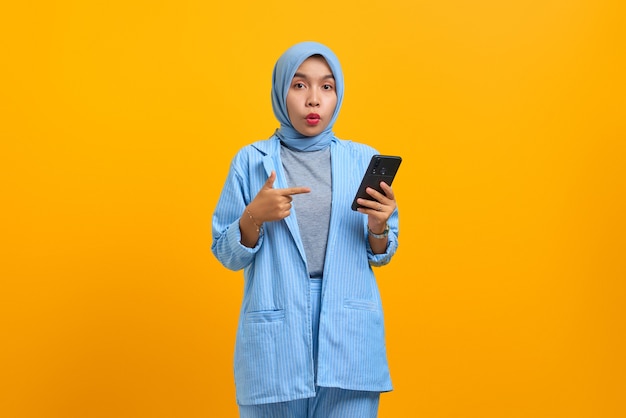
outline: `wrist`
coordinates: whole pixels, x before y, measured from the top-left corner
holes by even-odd
[[[256,229],[256,233],[262,234],[263,232],[263,222],[260,222],[254,218],[253,214],[251,212],[247,206],[245,209],[245,214],[249,219],[249,221],[253,224]]]
[[[389,225],[386,223],[383,230],[380,232],[376,232],[372,230],[369,226],[369,224],[367,228],[368,230],[368,235],[372,236],[374,238],[378,239],[382,239],[387,238],[389,230]]]

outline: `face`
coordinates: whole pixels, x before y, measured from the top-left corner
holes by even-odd
[[[293,126],[300,134],[307,136],[315,136],[327,128],[332,118],[337,102],[337,95],[335,87],[335,80],[331,70],[324,58],[316,56],[307,59],[300,65],[295,74],[288,92],[286,102],[288,115]]]

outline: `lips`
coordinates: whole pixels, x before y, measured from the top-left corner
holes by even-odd
[[[319,123],[320,119],[320,115],[313,113],[311,113],[306,116],[306,120],[308,124],[312,125],[316,125]]]

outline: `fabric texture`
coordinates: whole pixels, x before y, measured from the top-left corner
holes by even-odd
[[[317,397],[300,400],[270,404],[239,406],[240,418],[377,418],[380,394],[376,392],[353,391],[334,388],[323,388],[319,388]]]

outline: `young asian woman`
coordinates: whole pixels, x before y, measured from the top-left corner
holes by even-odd
[[[368,188],[372,200],[361,200],[358,212],[351,209],[352,200],[371,157],[379,152],[366,144],[337,138],[332,130],[342,104],[344,93],[343,73],[337,56],[326,46],[315,42],[302,42],[291,47],[277,60],[272,77],[272,107],[280,126],[271,137],[243,147],[234,157],[213,216],[213,253],[226,268],[244,271],[244,292],[238,324],[235,348],[235,377],[237,400],[241,417],[376,417],[380,393],[392,390],[386,352],[382,305],[373,267],[383,266],[391,260],[398,247],[398,213],[395,194],[389,185],[381,183],[383,194]]]

